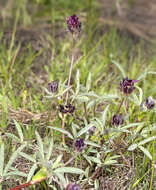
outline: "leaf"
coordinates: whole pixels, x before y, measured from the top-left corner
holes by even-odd
[[[88,160],[89,159],[93,162],[97,163],[98,164],[102,164],[100,159],[92,156],[88,156]]]
[[[36,160],[31,156],[23,152],[18,153],[23,157],[32,162],[36,162]]]
[[[4,170],[4,175],[7,175],[7,173],[9,169],[13,163],[15,159],[16,159],[18,155],[26,146],[26,144],[24,144],[20,146],[11,156]]]
[[[75,139],[77,135],[77,130],[76,130],[78,125],[76,125],[76,124],[72,122],[72,133]]]
[[[80,89],[80,72],[78,68],[76,75],[76,93],[77,95]]]
[[[90,90],[91,86],[91,74],[90,72],[87,79],[86,86],[87,92]]]
[[[120,129],[127,129],[137,126],[145,124],[143,123],[145,122],[142,122],[138,123],[132,123],[125,126]]]
[[[43,160],[44,160],[44,154],[43,143],[41,138],[38,132],[36,131],[35,130],[36,139],[37,137],[37,142],[39,147],[39,151],[41,155]]]
[[[89,100],[90,99],[86,96],[82,95],[78,95],[76,98],[76,100],[80,101],[81,102],[88,102]]]
[[[63,155],[59,155],[54,163],[53,162],[52,168],[54,169],[58,167],[60,162],[61,162],[62,158]]]
[[[48,152],[46,156],[47,162],[50,158],[52,153],[53,147],[53,136],[50,141]]]
[[[141,104],[143,100],[143,92],[141,88],[137,86],[136,87],[139,91],[139,103]]]
[[[37,169],[37,164],[35,163],[31,168],[27,176],[27,182],[29,182],[34,174],[36,169]]]
[[[72,135],[67,131],[63,129],[55,127],[48,126],[48,128],[59,131],[60,132],[68,136],[69,138],[74,139]]]
[[[0,150],[0,176],[3,176],[3,172],[4,162],[4,143],[2,143]]]
[[[112,63],[116,65],[120,71],[124,79],[126,76],[126,74],[122,66],[120,66],[122,65],[118,63],[114,60],[112,60]]]
[[[16,176],[27,177],[27,174],[23,172],[19,171],[12,171],[14,172],[9,172],[5,175],[3,176]]]
[[[131,151],[135,150],[138,146],[137,144],[133,144],[129,146],[128,150]]]
[[[89,124],[89,125],[83,128],[78,132],[77,137],[79,137],[85,133],[91,128],[94,126],[91,124]]]
[[[19,124],[19,122],[18,124],[16,120],[14,120],[15,126],[18,132],[21,142],[23,142],[23,138],[24,140],[22,130]]]
[[[60,167],[62,168],[57,168],[57,169],[53,171],[56,173],[69,173],[78,174],[82,174],[85,172],[82,170],[77,168],[69,167]]]
[[[85,141],[86,146],[87,145],[90,145],[94,147],[99,147],[97,148],[102,147],[96,143],[95,143],[91,141]]]
[[[6,136],[11,138],[15,140],[16,142],[20,142],[20,139],[16,136],[13,134],[9,133],[5,133]]]
[[[44,167],[43,167],[33,176],[32,180],[34,184],[36,181],[39,181],[47,178],[48,172],[46,168]]]
[[[147,149],[142,146],[138,146],[138,149],[139,147],[141,151],[151,160],[152,160],[152,157],[150,153]]]
[[[102,114],[102,120],[103,126],[105,126],[107,113],[108,111],[109,106],[108,104]]]
[[[154,137],[150,137],[138,143],[138,146],[143,145],[147,143],[156,139],[156,136],[152,136]]]

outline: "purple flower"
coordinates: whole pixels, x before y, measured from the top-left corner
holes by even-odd
[[[67,190],[80,190],[80,185],[78,184],[68,184],[66,188],[64,189]]]
[[[77,139],[75,142],[74,146],[75,148],[78,152],[83,152],[81,151],[85,148],[84,139]]]
[[[48,84],[48,90],[53,93],[56,93],[58,89],[58,81],[56,80],[54,81],[53,81],[49,83]]]
[[[73,14],[75,15],[70,16],[67,20],[67,25],[68,29],[72,34],[75,33],[82,31],[81,30],[81,22],[80,22],[78,17],[76,16],[78,15]]]
[[[128,77],[126,77],[126,79],[125,77],[121,83],[120,81],[120,91],[124,93],[126,95],[131,94],[135,88],[134,85],[134,83],[138,82],[138,80],[132,80],[128,79]]]
[[[96,128],[95,126],[92,126],[88,131],[90,135],[93,135]]]
[[[66,114],[67,113],[71,114],[75,111],[75,107],[70,104],[66,104],[68,105],[63,106],[65,105],[60,105],[59,107],[59,111],[62,113]]]
[[[115,114],[112,119],[112,124],[116,126],[122,125],[124,122],[123,117],[122,119],[122,114]]]
[[[153,109],[155,105],[155,101],[151,96],[147,98],[145,104],[148,110],[149,109]]]

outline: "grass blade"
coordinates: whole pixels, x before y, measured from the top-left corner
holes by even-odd
[[[3,174],[4,160],[4,142],[1,146],[0,151],[0,176],[4,175]]]

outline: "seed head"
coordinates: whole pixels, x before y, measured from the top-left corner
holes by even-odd
[[[74,146],[75,148],[78,152],[83,152],[81,151],[85,148],[84,139],[77,139],[75,142]]]
[[[134,85],[134,83],[138,82],[138,80],[132,80],[128,79],[128,77],[126,77],[126,79],[125,77],[121,83],[120,81],[120,91],[124,93],[126,95],[131,94],[135,88]]]
[[[149,109],[153,109],[155,105],[155,103],[156,103],[154,99],[153,99],[151,96],[147,98],[145,104],[148,110]]]
[[[49,83],[48,84],[48,90],[53,93],[56,93],[58,90],[58,84],[59,84],[57,80],[56,80],[54,81],[53,81]]]
[[[68,29],[72,34],[77,33],[79,33],[81,30],[81,22],[79,20],[78,16],[74,14],[75,15],[70,16],[67,20],[67,25]]]
[[[115,114],[112,119],[112,124],[116,126],[122,125],[124,122],[122,115],[123,114]]]

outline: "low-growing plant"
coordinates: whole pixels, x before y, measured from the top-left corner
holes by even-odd
[[[145,75],[140,76],[136,79],[130,79],[120,64],[111,59],[112,63],[119,69],[124,79],[119,79],[115,92],[111,94],[107,93],[100,95],[92,89],[92,73],[89,72],[87,79],[82,85],[80,78],[81,74],[81,70],[77,69],[73,82],[71,79],[73,72],[73,66],[76,61],[76,47],[81,34],[81,23],[77,15],[74,14],[67,19],[67,26],[70,37],[72,41],[71,63],[67,80],[63,81],[56,79],[48,83],[48,87],[44,89],[46,94],[44,97],[50,99],[52,106],[54,103],[57,110],[56,118],[61,122],[61,126],[56,125],[59,123],[54,122],[53,126],[44,126],[49,136],[42,141],[42,137],[36,129],[35,134],[36,143],[30,140],[26,140],[24,136],[23,130],[18,122],[14,119],[14,124],[18,134],[5,133],[6,137],[18,143],[17,150],[13,153],[5,167],[5,150],[4,143],[1,144],[0,153],[1,153],[0,162],[0,181],[1,183],[12,175],[19,175],[27,178],[26,183],[13,188],[10,190],[17,190],[29,186],[33,186],[41,183],[45,189],[49,187],[53,189],[72,190],[76,190],[90,188],[97,189],[102,189],[100,178],[103,172],[108,172],[115,167],[125,166],[131,169],[137,168],[135,160],[141,159],[137,157],[138,152],[143,155],[145,162],[153,166],[146,171],[139,173],[139,168],[137,178],[130,184],[129,188],[134,189],[151,170],[151,176],[148,189],[152,189],[154,174],[155,152],[155,138],[156,140],[155,124],[156,120],[155,115],[156,110],[155,106],[156,102],[154,98],[145,96],[140,84]],[[19,171],[11,165],[19,155],[31,163],[28,174]],[[62,137],[60,144],[56,144],[53,135],[54,131],[61,133]],[[5,108],[5,101],[2,106]]]

